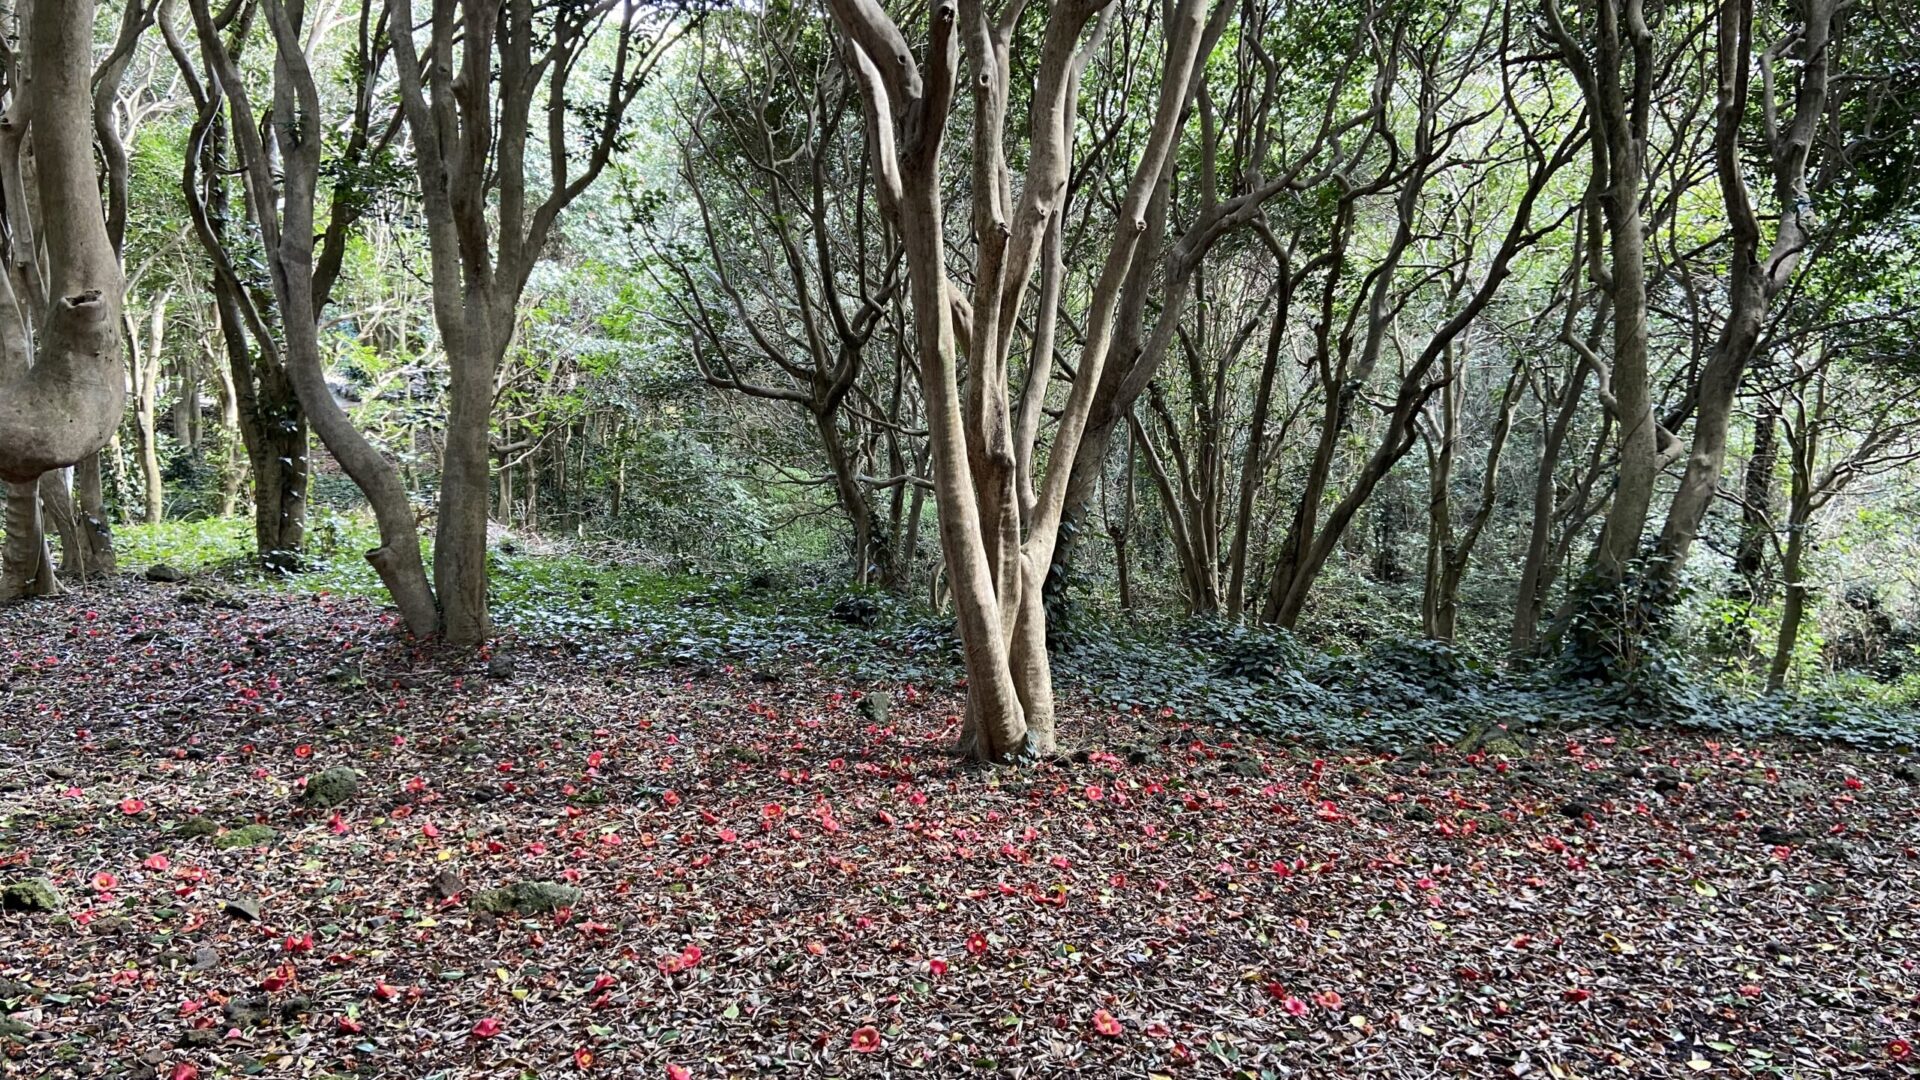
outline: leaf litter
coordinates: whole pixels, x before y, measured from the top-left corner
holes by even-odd
[[[362,600],[250,591],[242,604],[157,609],[147,587],[123,582],[0,613],[0,996],[0,1071],[26,1077],[754,1075],[1229,1076],[1875,1076],[1912,1074],[1920,1022],[1920,789],[1909,757],[1798,740],[1747,741],[1635,729],[1502,733],[1471,754],[1438,745],[1400,754],[1244,736],[1158,714],[1068,705],[1059,720],[1064,757],[1011,770],[967,767],[950,756],[964,702],[954,685],[862,684],[820,668],[663,670],[637,660],[520,640],[478,657],[401,642],[388,615]]]

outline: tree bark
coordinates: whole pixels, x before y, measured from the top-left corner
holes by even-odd
[[[315,190],[320,170],[322,131],[319,124],[302,119],[322,116],[318,94],[306,62],[297,5],[267,4],[265,10],[275,49],[271,126],[259,126],[242,74],[222,40],[205,0],[190,0],[203,55],[225,91],[250,208],[270,262],[276,302],[282,315],[284,366],[302,408],[325,445],[369,500],[383,542],[365,555],[389,591],[408,629],[418,637],[432,636],[438,629],[438,612],[426,576],[410,501],[393,465],[361,434],[333,397],[324,377],[317,320],[326,289],[316,282],[313,243]],[[271,165],[262,130],[271,132],[280,167],[277,179]]]
[[[4,572],[0,572],[0,601],[27,597],[47,597],[59,595],[62,591],[54,571],[51,555],[44,534],[36,482],[8,482],[6,486]]]
[[[1746,182],[1742,140],[1749,93],[1753,11],[1752,0],[1721,0],[1717,18],[1718,91],[1715,142],[1716,170],[1733,237],[1728,288],[1728,310],[1713,351],[1698,379],[1692,448],[1660,536],[1655,573],[1671,596],[1701,525],[1718,493],[1735,399],[1774,298],[1787,287],[1810,241],[1812,205],[1806,175],[1809,157],[1826,109],[1831,32],[1839,0],[1804,0],[1805,21],[1798,29],[1799,82],[1793,115],[1770,145],[1775,194],[1782,208],[1770,253],[1762,260],[1759,222]],[[1771,134],[1777,111],[1768,79],[1766,109]]]
[[[85,550],[82,575],[90,579],[110,577],[116,570],[117,559],[104,500],[101,457],[106,452],[104,448],[88,456],[74,467],[74,497]]]
[[[14,81],[16,97],[0,121],[0,180],[15,267],[26,266],[25,281],[39,280],[37,244],[45,244],[45,295],[16,295],[11,276],[0,276],[0,446],[0,480],[31,485],[43,472],[76,464],[105,444],[120,420],[125,387],[120,349],[120,312],[125,284],[107,232],[94,157],[92,110],[93,3],[89,0],[35,0],[28,15],[19,57],[31,67],[32,78]],[[22,142],[32,124],[32,196],[22,173]],[[30,308],[37,318],[30,328],[19,315]]]
[[[1735,569],[1745,584],[1747,603],[1763,603],[1769,592],[1765,577],[1766,555],[1772,525],[1770,515],[1774,500],[1775,474],[1779,461],[1780,406],[1771,395],[1763,395],[1754,423],[1753,446],[1744,471],[1741,541],[1735,555]]]

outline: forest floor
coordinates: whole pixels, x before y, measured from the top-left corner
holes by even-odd
[[[211,591],[128,579],[0,612],[0,883],[13,883],[0,925],[0,1074],[19,1076],[815,1076],[1417,1076],[1910,1075],[1920,1056],[1920,789],[1910,757],[1805,741],[1745,741],[1634,729],[1505,734],[1471,756],[1437,746],[1399,755],[1251,738],[1088,705],[1064,710],[1060,760],[987,770],[951,758],[961,704],[953,686],[858,683],[814,667],[662,669],[603,652],[508,641],[490,658],[408,646],[368,601],[279,591]]]

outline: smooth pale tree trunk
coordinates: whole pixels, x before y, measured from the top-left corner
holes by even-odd
[[[151,300],[147,339],[143,345],[137,330],[129,323],[127,331],[135,392],[134,411],[136,446],[142,480],[143,522],[150,525],[160,523],[165,517],[163,474],[159,458],[157,402],[170,294],[162,293]]]
[[[479,645],[488,635],[486,526],[489,518],[491,418],[496,374],[514,332],[514,310],[561,214],[603,172],[623,134],[621,120],[658,60],[699,13],[641,19],[633,6],[537,5],[527,0],[436,0],[426,18],[416,20],[412,0],[387,0],[398,95],[411,143],[428,247],[433,309],[450,367],[449,407],[435,535],[434,578],[445,639],[459,645]],[[592,93],[570,80],[590,43],[602,45],[612,61]],[[585,96],[595,99],[592,118],[569,132],[568,120]],[[546,141],[544,161],[530,141],[536,127]],[[530,181],[536,160],[545,191]]]
[[[62,590],[55,574],[52,558],[44,533],[36,482],[8,482],[6,491],[5,574],[0,577],[0,600],[34,597],[58,596]]]
[[[215,376],[220,412],[219,429],[223,446],[223,459],[220,463],[221,483],[221,517],[231,517],[236,511],[245,477],[240,466],[242,441],[238,395],[233,373],[220,356],[212,356],[210,366]]]
[[[177,358],[172,367],[177,396],[169,415],[175,442],[190,455],[197,455],[198,448],[195,418],[198,407],[198,387],[192,365],[188,357],[183,356]]]
[[[1082,31],[1103,4],[1060,4],[1047,13],[1031,110],[1034,134],[1017,206],[1004,146],[1013,29],[1004,12],[991,17],[977,0],[941,0],[930,13],[926,69],[916,64],[900,29],[874,0],[832,0],[831,16],[845,36],[865,107],[881,204],[903,241],[930,444],[939,529],[968,678],[968,704],[960,751],[974,758],[1003,761],[1052,750],[1054,707],[1041,585],[1055,555],[1068,477],[1081,446],[1091,400],[1111,344],[1118,293],[1140,245],[1148,197],[1174,142],[1203,33],[1205,3],[1187,0],[1166,12],[1164,61],[1156,111],[1138,164],[1116,214],[1118,226],[1093,287],[1076,377],[1058,424],[1044,482],[1029,503],[1020,490],[1007,365],[1020,312],[1052,218],[1062,204],[1071,156],[1072,70]],[[942,149],[965,48],[973,97],[973,232],[977,239],[975,291],[966,299],[948,279],[944,224]],[[957,381],[963,334],[969,381],[964,398]]]
[[[11,89],[13,96],[0,123],[0,204],[4,210],[11,273],[0,274],[0,476],[8,485],[7,538],[0,567],[0,595],[57,590],[41,526],[36,485],[43,474],[82,462],[106,443],[119,423],[125,392],[120,327],[124,282],[107,230],[94,155],[93,92],[94,4],[89,0],[35,0],[23,17],[16,58],[33,76]],[[23,146],[31,127],[31,171],[23,163]]]

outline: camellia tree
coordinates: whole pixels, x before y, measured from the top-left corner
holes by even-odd
[[[0,597],[58,592],[40,522],[38,486],[43,475],[84,462],[108,441],[119,422],[125,395],[121,333],[122,273],[107,225],[94,156],[94,4],[89,0],[34,0],[25,10],[17,43],[0,55],[5,111],[0,117],[0,190],[8,263],[0,282],[0,476],[8,485],[5,567],[0,576]]]
[[[1078,81],[1107,26],[1107,0],[1066,0],[1050,5],[1037,36],[1016,35],[1025,3],[940,0],[930,9],[924,61],[916,61],[900,26],[873,0],[830,0],[831,16],[846,38],[863,97],[880,206],[903,239],[941,537],[970,690],[962,749],[971,757],[999,761],[1052,751],[1054,703],[1041,587],[1053,560],[1070,474],[1110,347],[1122,288],[1147,230],[1147,205],[1189,112],[1199,57],[1209,55],[1237,4],[1224,0],[1209,15],[1206,0],[1177,0],[1163,10],[1154,106],[1091,290],[1072,381],[1039,476],[1035,447],[1058,317],[1056,264],[1050,259],[1030,341],[1035,342],[1016,416],[1010,364],[1031,282],[1060,213],[1071,167]],[[966,143],[973,245],[968,289],[949,279],[944,184],[953,167],[946,149],[964,59],[971,96],[971,137]],[[1007,127],[1016,68],[1033,72],[1026,146],[1010,148]],[[1009,162],[1021,148],[1028,167],[1017,185]]]

